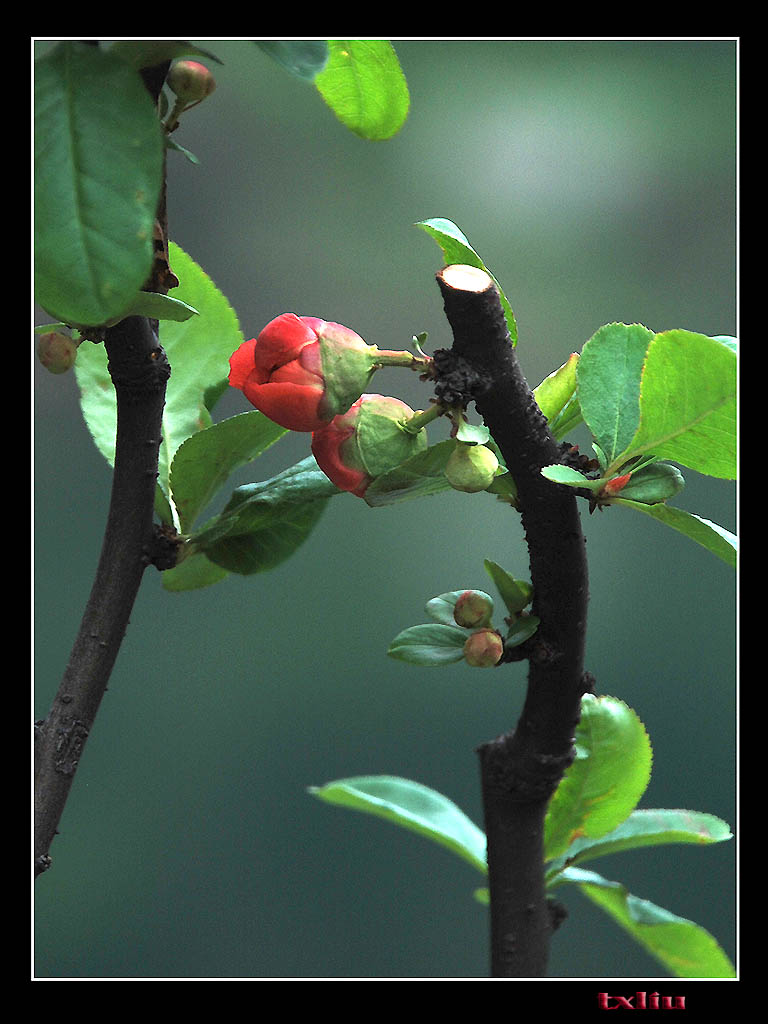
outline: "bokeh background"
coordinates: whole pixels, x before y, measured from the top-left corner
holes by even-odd
[[[424,620],[423,603],[443,591],[467,587],[492,590],[482,560],[491,557],[519,576],[527,573],[526,547],[517,516],[488,495],[451,494],[377,510],[346,494],[333,500],[310,541],[276,571],[185,594],[168,594],[153,569],[146,574],[119,658],[52,850],[53,868],[37,881],[35,973],[40,978],[483,978],[487,973],[487,913],[471,896],[481,877],[450,853],[382,821],[327,806],[306,793],[307,787],[345,776],[382,772],[410,777],[442,791],[482,825],[476,745],[513,726],[523,699],[525,667],[485,673],[463,668],[421,669],[388,659],[386,645],[403,627]],[[441,265],[439,248],[413,222],[438,215],[457,222],[501,283],[517,314],[523,370],[533,387],[607,321],[641,322],[655,330],[682,327],[709,334],[736,334],[736,43],[728,40],[393,40],[411,91],[411,113],[401,133],[384,144],[360,140],[336,121],[313,87],[289,76],[248,40],[194,40],[221,58],[214,96],[186,116],[177,140],[199,157],[199,166],[169,154],[170,236],[206,270],[235,308],[247,339],[283,310],[339,320],[382,348],[406,347],[413,334],[427,330],[429,350],[451,344],[434,275]],[[641,806],[705,809],[735,824],[735,587],[733,571],[698,546],[645,517],[615,508],[590,517],[584,507],[591,594],[587,663],[600,691],[623,698],[643,719],[654,746],[654,774]],[[75,376],[53,377],[35,365],[35,714],[44,717],[67,660],[97,562],[111,475],[81,420]],[[735,956],[735,843],[706,848],[670,847],[604,858],[594,867],[634,892],[706,927]],[[550,975],[562,978],[659,977],[659,966],[575,891],[559,890],[570,916],[553,940]],[[736,529],[735,486],[686,471],[687,486],[675,504]],[[291,434],[232,482],[265,479],[308,454],[307,437]],[[377,387],[422,408],[428,396],[414,376],[389,369],[377,375]],[[216,419],[246,410],[242,396],[232,390],[219,404]]]

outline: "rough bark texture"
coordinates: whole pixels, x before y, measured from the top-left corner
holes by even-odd
[[[145,567],[150,563],[154,545],[153,513],[166,382],[171,371],[149,319],[132,317],[107,330],[105,342],[117,398],[117,425],[116,454],[110,506],[101,554],[89,600],[58,692],[46,720],[37,724],[35,750],[35,869],[37,875],[50,865],[49,848],[55,835],[74,776],[116,658]]]
[[[50,866],[50,850],[78,765],[120,647],[145,567],[152,562],[162,569],[172,566],[174,554],[153,523],[154,503],[166,386],[171,368],[158,340],[158,321],[130,316],[112,328],[96,332],[106,347],[110,374],[116,391],[117,425],[114,471],[109,511],[98,567],[86,609],[61,684],[47,717],[35,726],[35,823],[34,860],[36,877]],[[154,259],[145,290],[165,293],[179,283],[168,266],[165,167],[154,233]],[[155,102],[161,92],[170,61],[141,71],[144,84]]]
[[[530,677],[523,711],[515,729],[479,747],[487,843],[491,910],[491,970],[493,977],[540,977],[545,975],[553,920],[543,887],[543,824],[548,800],[570,761],[581,696],[591,687],[583,666],[588,596],[587,559],[575,495],[567,488],[551,483],[540,474],[541,467],[562,461],[561,447],[551,434],[523,376],[508,331],[498,292],[491,278],[472,268],[446,267],[437,277],[454,338],[452,350],[435,354],[438,398],[473,401],[494,439],[517,486],[519,506],[527,540],[534,597],[532,610],[542,621],[528,650]]]

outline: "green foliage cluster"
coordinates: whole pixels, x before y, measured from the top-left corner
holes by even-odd
[[[555,482],[595,496],[598,503],[637,510],[680,532],[731,565],[736,565],[736,537],[715,523],[666,503],[683,486],[679,469],[661,460],[661,454],[706,474],[735,477],[736,352],[731,341],[678,330],[656,334],[638,325],[611,324],[601,329],[533,392],[558,439],[583,420],[592,431],[599,469],[587,475],[563,464],[543,468],[543,474]],[[341,493],[318,469],[311,455],[286,475],[237,489],[224,510],[214,520],[200,522],[200,516],[234,471],[252,461],[287,432],[256,411],[214,423],[211,414],[227,385],[228,358],[244,339],[236,314],[215,284],[185,252],[171,242],[170,260],[180,281],[175,298],[198,313],[188,319],[163,322],[163,345],[174,368],[168,387],[156,507],[160,519],[185,537],[185,561],[164,574],[164,585],[171,590],[192,589],[222,580],[230,571],[247,575],[273,568],[306,540],[331,497]],[[461,438],[485,439],[469,424],[469,433],[440,441],[374,480],[364,497],[372,508],[451,490],[444,469]],[[116,408],[102,345],[80,345],[76,369],[85,419],[99,449],[111,462],[114,452]],[[496,445],[487,439],[502,468],[485,492],[514,505],[516,490]],[[657,381],[672,378],[680,381],[680,402],[668,402]],[[615,496],[602,495],[606,482],[629,471],[632,480]],[[622,355],[632,342],[639,351],[633,364]]]
[[[550,893],[563,886],[573,887],[611,917],[630,938],[642,946],[673,976],[692,978],[734,978],[734,967],[714,937],[702,927],[628,891],[625,886],[581,865],[608,854],[669,844],[711,844],[731,839],[730,828],[720,819],[707,813],[676,809],[641,809],[637,806],[650,780],[652,752],[646,730],[634,711],[616,697],[584,695],[575,743],[577,755],[551,799],[545,822],[546,886]],[[336,780],[310,789],[313,796],[328,803],[382,818],[444,846],[483,875],[487,872],[485,835],[451,799],[413,780],[390,776],[364,776]],[[488,898],[487,888],[476,889],[474,897],[485,904]]]
[[[439,595],[426,602],[425,610],[434,622],[411,626],[399,633],[390,644],[388,654],[395,659],[422,666],[439,666],[463,660],[467,638],[477,627],[463,627],[456,617],[455,610],[458,600],[468,590],[457,590]],[[495,562],[485,559],[485,569],[498,588],[506,609],[505,628],[497,630],[503,637],[504,649],[510,649],[521,645],[535,634],[540,622],[538,617],[525,610],[533,599],[533,588],[529,582],[516,579]],[[472,591],[486,598],[488,616],[482,627],[490,626],[494,608],[493,598],[481,591]]]

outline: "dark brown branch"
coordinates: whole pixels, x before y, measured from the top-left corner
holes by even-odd
[[[166,569],[172,562],[167,540],[163,548],[153,518],[163,406],[170,367],[157,338],[158,322],[131,316],[103,333],[117,404],[117,430],[111,500],[99,563],[90,595],[63,679],[46,720],[35,724],[35,825],[34,858],[36,876],[50,866],[49,850],[58,827],[79,761],[104,693],[125,632],[144,569],[150,563]],[[167,264],[166,176],[164,167],[155,226],[155,256],[145,290],[164,292],[178,283]],[[141,70],[142,79],[153,100],[157,102],[170,62]]]
[[[101,554],[89,600],[60,687],[47,718],[38,725],[36,737],[35,810],[35,874],[50,866],[49,852],[80,758],[110,676],[153,543],[153,513],[165,390],[170,368],[148,319],[132,317],[107,330],[105,343],[117,399],[116,453],[110,505]]]
[[[588,595],[587,560],[575,496],[569,489],[552,483],[541,475],[541,467],[561,461],[560,447],[552,436],[524,378],[510,339],[498,292],[490,276],[475,268],[450,266],[437,275],[455,342],[450,352],[435,353],[438,388],[449,388],[453,400],[474,400],[515,481],[529,552],[531,579],[534,590],[533,612],[542,620],[529,656],[529,681],[523,712],[514,730],[484,744],[479,749],[487,841],[491,914],[491,970],[494,977],[540,977],[545,975],[552,925],[544,889],[543,856],[543,824],[548,800],[572,757],[572,743],[582,695],[589,686],[583,667]]]

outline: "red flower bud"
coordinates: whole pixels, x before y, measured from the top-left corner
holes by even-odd
[[[167,80],[168,85],[178,98],[186,103],[198,103],[212,93],[216,87],[215,79],[208,68],[196,61],[183,60],[174,64],[168,73]]]
[[[252,404],[275,422],[291,430],[308,432],[317,430],[348,409],[365,389],[375,368],[376,346],[369,346],[353,331],[343,326],[312,317],[300,317],[292,313],[285,313],[272,320],[256,338],[243,343],[230,358],[229,385],[241,390]]]
[[[427,448],[426,431],[422,428],[416,435],[402,428],[403,422],[415,415],[411,408],[396,398],[368,394],[360,397],[344,414],[335,416],[331,422],[312,434],[312,451],[319,466],[337,487],[362,497],[372,480],[398,465],[411,456]]]
[[[78,345],[70,336],[59,332],[48,332],[40,335],[37,348],[38,357],[43,366],[51,373],[60,374],[69,370],[75,363]]]
[[[467,628],[473,628],[489,624],[493,611],[493,602],[489,595],[479,591],[469,590],[463,592],[456,601],[454,608],[454,619],[458,625]]]
[[[485,628],[477,631],[470,635],[464,645],[464,658],[471,667],[493,667],[498,664],[502,656],[504,647],[502,638],[498,632],[490,628]]]

